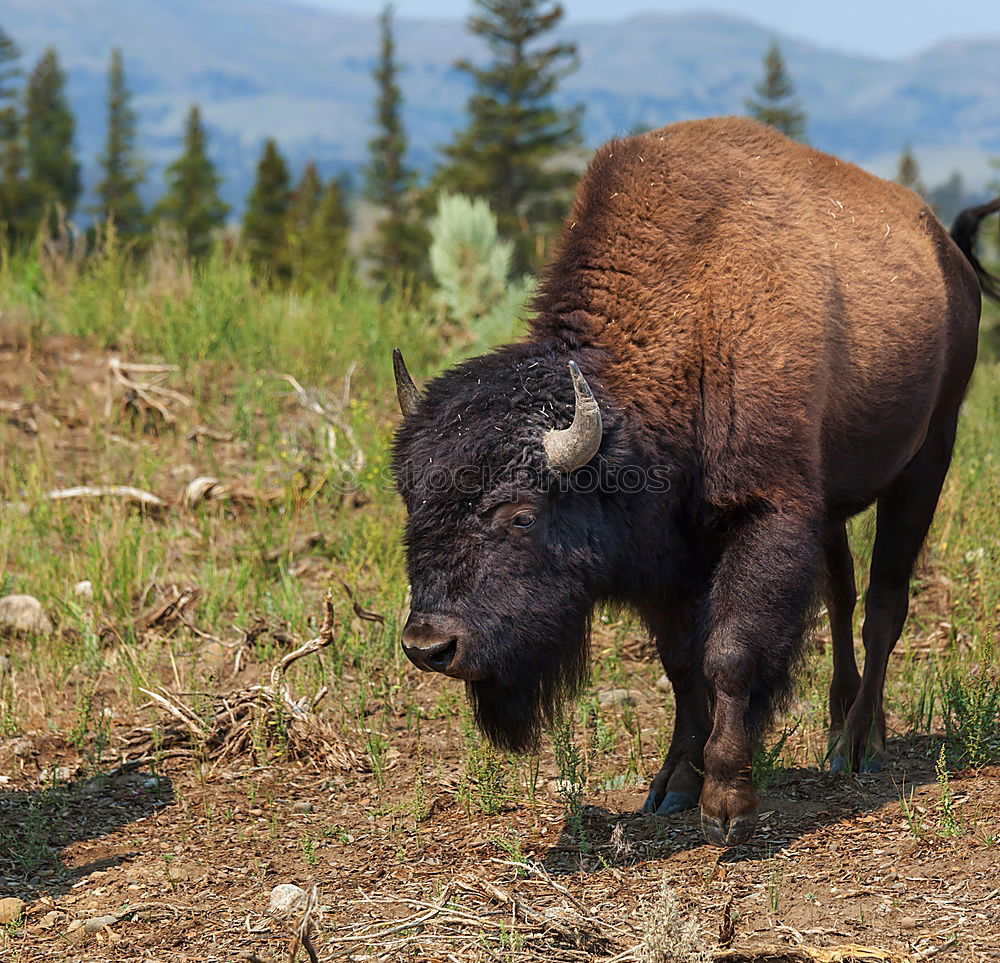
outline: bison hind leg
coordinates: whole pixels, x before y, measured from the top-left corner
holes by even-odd
[[[908,609],[910,576],[931,523],[950,460],[955,436],[957,412],[950,412],[935,418],[922,447],[888,489],[878,498],[875,537],[862,636],[865,650],[865,662],[860,688],[845,720],[842,738],[834,749],[834,758],[841,767],[863,772],[880,772],[886,757],[886,724],[883,706],[883,693],[889,657],[902,632]]]

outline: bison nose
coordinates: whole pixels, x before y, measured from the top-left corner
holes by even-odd
[[[413,664],[425,671],[434,671],[464,677],[460,669],[465,642],[465,630],[461,622],[453,617],[443,615],[411,613],[403,630],[402,641],[404,652]]]

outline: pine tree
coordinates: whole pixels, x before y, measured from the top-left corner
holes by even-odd
[[[291,198],[290,180],[287,166],[273,139],[267,139],[258,168],[255,184],[249,196],[242,226],[242,243],[255,268],[278,278],[286,278],[289,271],[286,248],[288,217]]]
[[[334,286],[348,258],[348,240],[350,228],[350,220],[345,201],[345,190],[341,181],[333,177],[322,194],[319,205],[309,225],[302,274],[304,280],[329,287]]]
[[[138,192],[144,173],[136,146],[136,115],[130,104],[131,95],[126,85],[121,51],[116,48],[112,53],[109,74],[108,107],[108,126],[105,147],[99,161],[104,175],[95,189],[99,202],[94,211],[101,223],[113,217],[116,233],[125,241],[135,241],[145,230],[145,215]]]
[[[896,178],[896,182],[922,195],[926,194],[926,189],[920,177],[919,167],[910,145],[906,144],[901,155]]]
[[[347,251],[350,221],[344,199],[346,191],[340,179],[332,179],[325,191],[314,162],[305,166],[299,182],[293,191],[288,216],[288,261],[292,277],[306,286],[317,284],[331,286],[335,284],[348,257]]]
[[[288,240],[288,262],[292,277],[302,278],[304,274],[304,265],[309,254],[309,244],[311,240],[311,227],[318,210],[323,193],[323,186],[315,164],[311,160],[304,168],[299,181],[292,193],[288,214],[287,234]]]
[[[180,231],[188,257],[201,258],[210,253],[215,233],[224,226],[229,207],[219,197],[220,178],[207,152],[207,138],[198,107],[194,104],[187,115],[182,154],[167,168],[168,191],[155,208],[156,216],[174,225]]]
[[[68,217],[72,215],[81,191],[80,168],[75,158],[73,145],[75,125],[65,93],[66,78],[54,49],[48,48],[29,77],[25,105],[25,161],[28,193],[32,209],[32,224],[37,225],[47,211],[53,216],[58,205]]]
[[[535,259],[536,244],[531,236],[554,231],[568,204],[570,188],[578,174],[559,162],[559,155],[578,144],[581,108],[560,112],[552,102],[560,80],[577,66],[575,45],[564,43],[538,44],[563,19],[563,6],[546,0],[475,0],[478,11],[468,22],[469,30],[485,40],[494,58],[490,64],[481,68],[463,60],[456,65],[471,77],[476,88],[468,102],[468,125],[444,151],[446,161],[435,177],[436,187],[485,199],[498,217],[501,233],[515,240],[517,265],[523,268]]]
[[[767,124],[796,140],[805,140],[806,116],[794,94],[794,86],[787,72],[777,41],[773,41],[764,59],[764,78],[754,89],[757,96],[746,101],[750,115],[762,123]]]
[[[18,83],[21,74],[19,63],[21,52],[14,41],[0,27],[0,232],[0,239],[10,240],[16,237],[24,217],[23,155],[21,140],[21,119],[19,105],[20,95]]]
[[[405,271],[416,272],[425,256],[427,245],[426,230],[416,221],[413,200],[415,174],[405,166],[407,140],[401,117],[402,96],[397,78],[398,71],[392,25],[392,7],[387,3],[380,17],[380,56],[374,74],[377,86],[376,115],[377,134],[369,143],[371,158],[366,174],[365,194],[381,210],[374,240],[368,252],[373,264],[373,273],[379,280],[386,280]]]

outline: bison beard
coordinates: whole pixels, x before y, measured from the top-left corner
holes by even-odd
[[[479,731],[496,747],[511,752],[531,752],[537,750],[541,734],[556,719],[563,701],[576,695],[586,679],[589,652],[590,618],[585,616],[581,619],[563,621],[561,625],[550,627],[544,636],[546,641],[543,646],[534,641],[523,646],[511,645],[511,638],[504,641],[510,651],[525,653],[515,663],[504,668],[500,676],[466,683],[466,690]]]

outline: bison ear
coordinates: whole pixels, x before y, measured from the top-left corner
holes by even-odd
[[[569,367],[574,386],[575,406],[573,422],[569,428],[562,430],[551,430],[543,437],[543,444],[548,457],[549,467],[556,471],[568,473],[588,463],[599,450],[603,434],[602,415],[591,389],[576,363],[570,360]]]
[[[394,347],[392,355],[397,397],[403,416],[407,417],[414,413],[419,405],[421,396],[408,372],[400,349]]]

